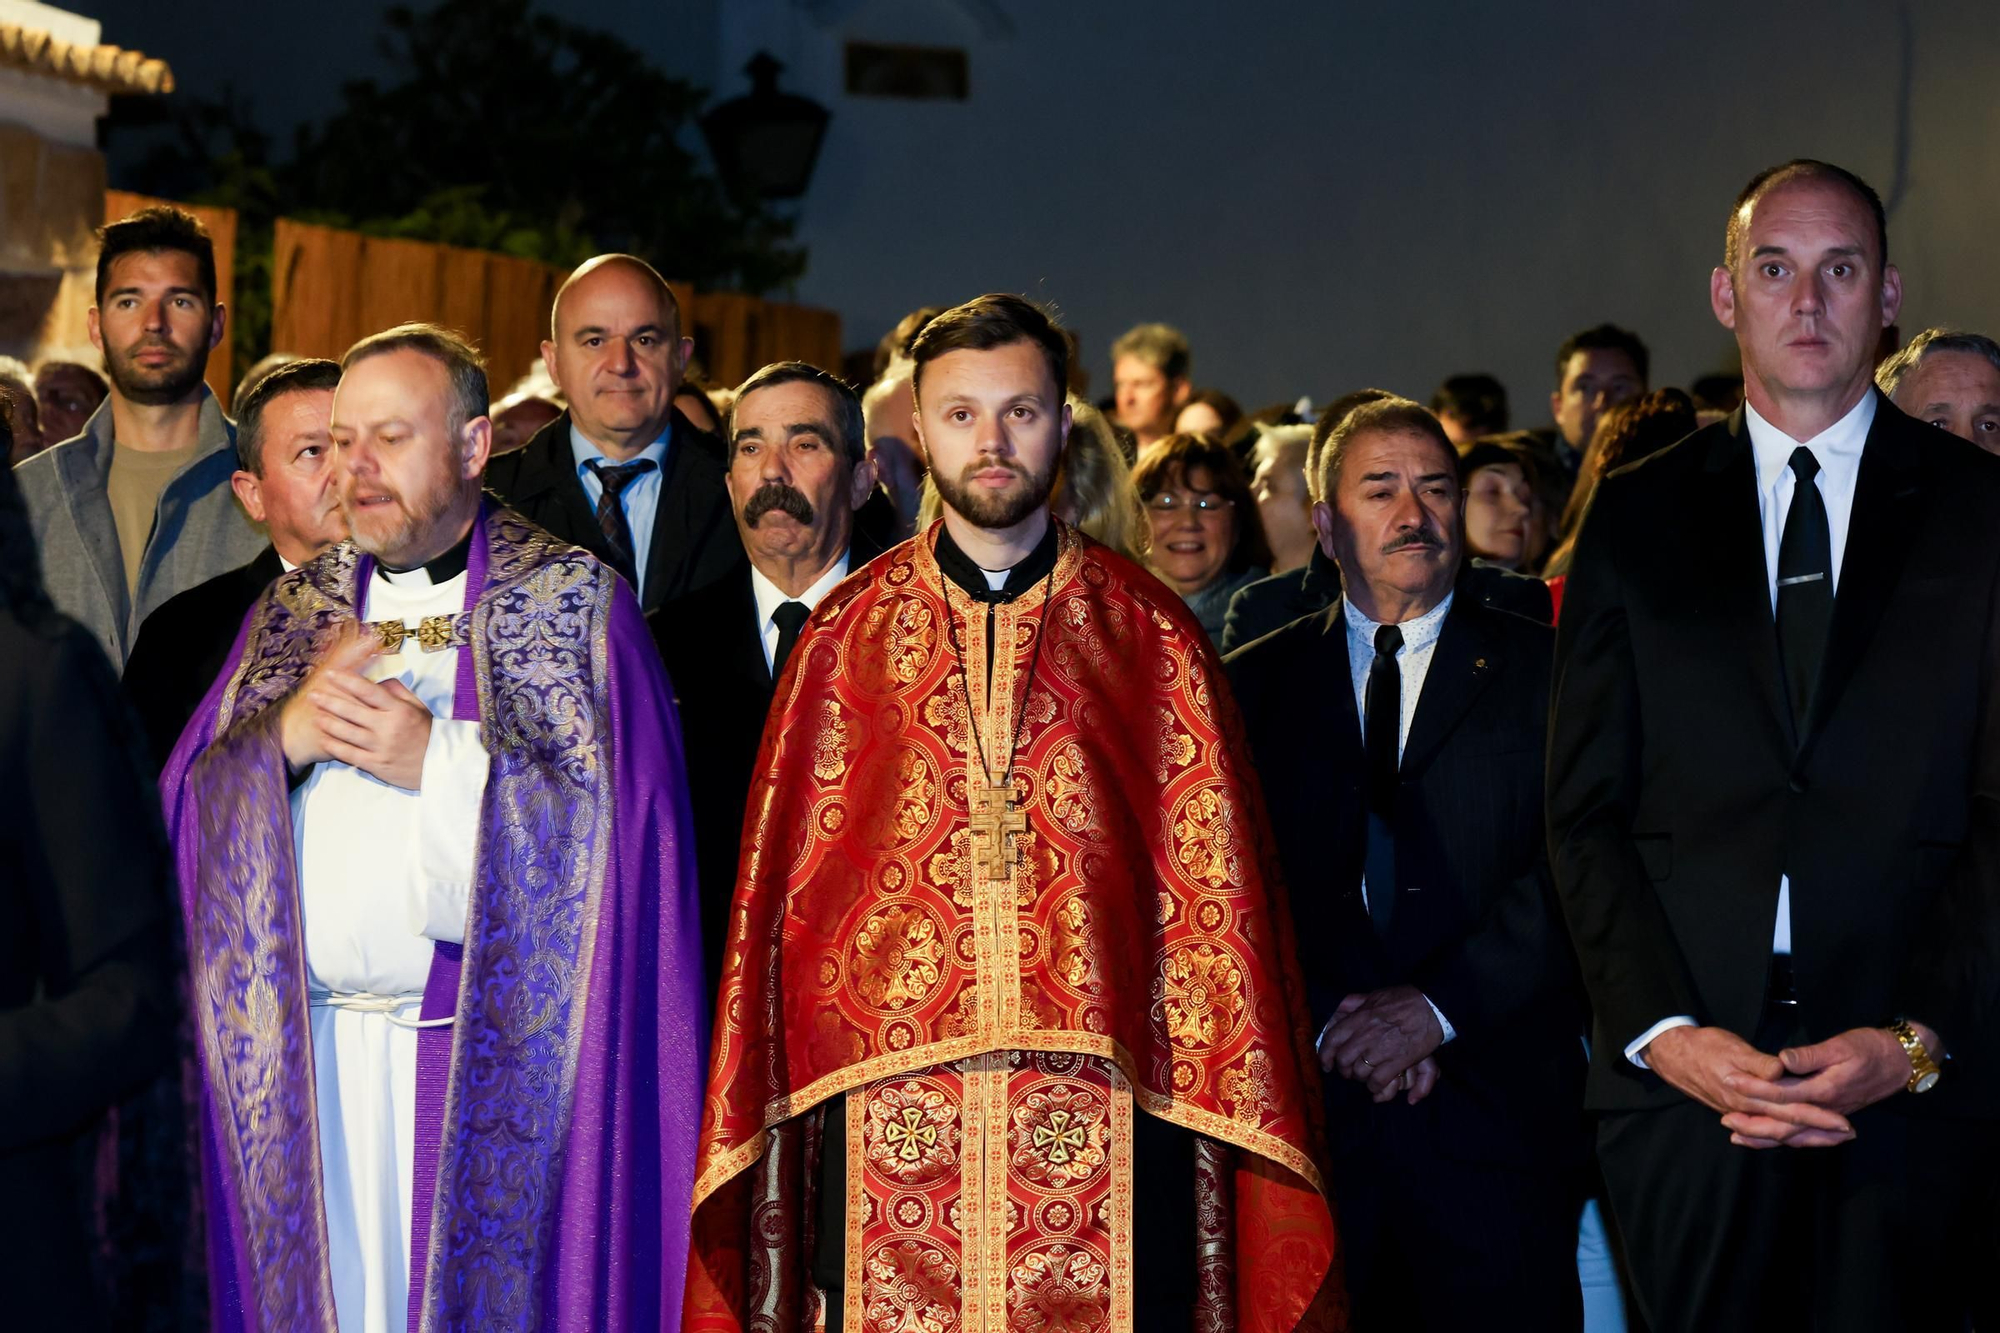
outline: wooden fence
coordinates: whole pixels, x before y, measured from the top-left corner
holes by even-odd
[[[238,216],[236,210],[210,206],[182,204],[128,192],[106,190],[104,196],[104,219],[106,223],[120,220],[149,206],[171,204],[195,216],[208,230],[213,243],[217,273],[217,300],[227,306],[233,301]],[[223,341],[210,351],[205,377],[207,384],[226,408],[234,386],[230,335],[226,328]]]
[[[529,260],[426,242],[365,236],[360,233],[278,219],[273,232],[271,350],[336,359],[359,338],[404,322],[423,320],[451,327],[472,340],[486,355],[495,395],[530,367],[546,334],[549,304],[566,271]]]
[[[371,237],[354,232],[278,219],[274,233],[272,350],[336,358],[359,337],[411,320],[427,320],[451,327],[470,338],[486,356],[495,397],[531,366],[547,333],[553,296],[567,271],[529,260],[426,242]],[[773,302],[737,293],[695,293],[676,282],[687,332],[696,339],[695,364],[717,385],[734,385],[768,361],[797,358],[835,370],[840,365],[840,320],[833,312]]]

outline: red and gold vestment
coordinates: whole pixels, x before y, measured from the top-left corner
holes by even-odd
[[[688,1331],[813,1329],[821,1312],[810,1279],[821,1104],[846,1098],[845,1328],[952,1333],[1016,1328],[1068,1333],[1131,1328],[1132,1117],[1150,1113],[1196,1133],[1201,1328],[1263,1333],[1344,1323],[1334,1225],[1321,1166],[1318,1084],[1287,910],[1247,749],[1212,650],[1180,600],[1128,563],[1065,526],[1047,583],[997,607],[974,601],[939,571],[934,526],[845,582],[818,607],[781,683],[759,756],[727,944],[699,1153],[685,1323]],[[1018,729],[1010,801],[992,800]]]

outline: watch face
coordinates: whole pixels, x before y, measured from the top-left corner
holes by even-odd
[[[1937,1071],[1923,1073],[1917,1078],[1913,1090],[1919,1093],[1930,1091],[1937,1083],[1940,1076]]]

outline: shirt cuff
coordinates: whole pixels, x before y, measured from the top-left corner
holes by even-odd
[[[480,741],[478,722],[433,718],[424,760],[418,811],[419,870],[410,915],[411,933],[440,942],[463,943],[489,758]]]
[[[1455,1039],[1456,1035],[1455,1029],[1443,1013],[1429,997],[1425,994],[1424,999],[1431,1009],[1440,1026],[1442,1033],[1441,1045],[1450,1043]]]
[[[1624,1048],[1624,1054],[1629,1061],[1642,1070],[1651,1070],[1641,1053],[1657,1036],[1670,1029],[1683,1026],[1698,1026],[1697,1020],[1691,1016],[1682,1015],[1664,1019],[1645,1030],[1641,1035]]]
[[[1455,1029],[1439,1008],[1425,995],[1424,999],[1439,1023],[1443,1035],[1440,1045],[1453,1041],[1457,1035]],[[1315,1038],[1315,1050],[1328,1031],[1341,1016],[1337,1014],[1328,1019],[1322,1026]]]

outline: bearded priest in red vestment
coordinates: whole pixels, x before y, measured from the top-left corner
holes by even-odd
[[[945,518],[843,583],[818,606],[779,684],[753,786],[726,949],[699,1156],[684,1328],[704,1330],[924,1330],[931,1333],[1338,1329],[1346,1322],[1332,1212],[1325,1192],[1318,1087],[1285,899],[1242,732],[1219,665],[1179,596],[1050,515],[1047,503],[1068,428],[1066,339],[1039,308],[1014,296],[986,296],[937,317],[914,343],[917,423]]]

